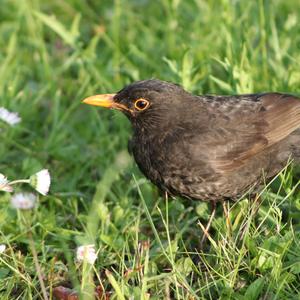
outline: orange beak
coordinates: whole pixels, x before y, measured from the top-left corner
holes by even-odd
[[[91,105],[104,107],[109,108],[118,108],[118,106],[121,106],[118,103],[114,102],[113,97],[114,99],[115,94],[99,94],[101,95],[96,95],[86,98],[82,101],[83,103]]]

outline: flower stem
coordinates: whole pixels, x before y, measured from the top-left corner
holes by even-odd
[[[87,300],[92,300],[95,298],[94,295],[95,286],[93,280],[93,275],[94,273],[93,266],[85,261],[83,263],[82,270],[82,274],[81,293],[82,297]]]
[[[40,285],[44,299],[44,300],[48,300],[48,296],[47,294],[45,285],[43,280],[42,271],[39,263],[38,260],[37,254],[33,238],[31,230],[29,229],[28,233],[29,242],[32,253],[35,266],[40,284]]]
[[[8,183],[10,185],[12,185],[20,183],[30,183],[30,180],[28,179],[22,179],[20,180],[15,180]]]

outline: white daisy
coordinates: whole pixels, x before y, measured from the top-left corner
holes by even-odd
[[[35,201],[37,200],[35,195],[31,193],[16,193],[18,194],[14,194],[11,198],[11,205],[16,209],[21,209],[26,210],[31,209],[35,207],[37,202]]]
[[[0,107],[0,119],[10,125],[15,125],[21,122],[21,118],[20,118],[18,113],[8,111],[6,108],[2,107]]]
[[[50,186],[51,182],[51,179],[49,171],[47,169],[43,169],[30,177],[30,183],[37,191],[43,195],[46,195],[49,191]]]
[[[77,260],[81,262],[84,261],[88,262],[90,264],[94,264],[97,258],[97,256],[94,245],[84,245],[77,248],[76,256]]]
[[[0,173],[0,191],[12,192],[13,190],[13,188],[9,185],[9,181],[7,179],[4,175]]]
[[[3,254],[6,249],[6,245],[2,244],[0,244],[0,255],[2,252]]]

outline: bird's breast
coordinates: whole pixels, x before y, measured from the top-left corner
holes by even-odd
[[[181,135],[155,135],[155,138],[150,135],[144,135],[146,134],[134,136],[131,144],[134,157],[137,164],[144,175],[161,189],[175,195],[182,194],[187,194],[187,189],[191,188],[191,183],[195,184],[199,184],[204,181],[201,175],[201,171],[194,172],[194,167],[190,158],[187,145],[188,141]],[[201,170],[204,165],[200,164],[197,169]]]
[[[132,152],[135,160],[139,168],[145,176],[160,188],[163,189],[163,170],[166,169],[165,152],[163,148],[160,144],[157,138],[155,139],[148,136],[143,138],[139,137],[133,137],[132,142],[131,140]]]

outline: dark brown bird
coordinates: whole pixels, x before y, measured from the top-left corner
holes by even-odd
[[[84,100],[84,103],[121,110],[130,120],[133,128],[133,137],[130,144],[135,159],[142,173],[162,190],[172,195],[179,195],[187,198],[215,202],[230,199],[234,201],[250,190],[254,190],[265,180],[273,177],[285,166],[290,158],[300,160],[300,98],[286,94],[272,93],[227,96],[214,96],[210,95],[196,96],[187,92],[181,87],[172,83],[156,80],[146,80],[133,83],[124,88],[116,94],[95,95]]]

